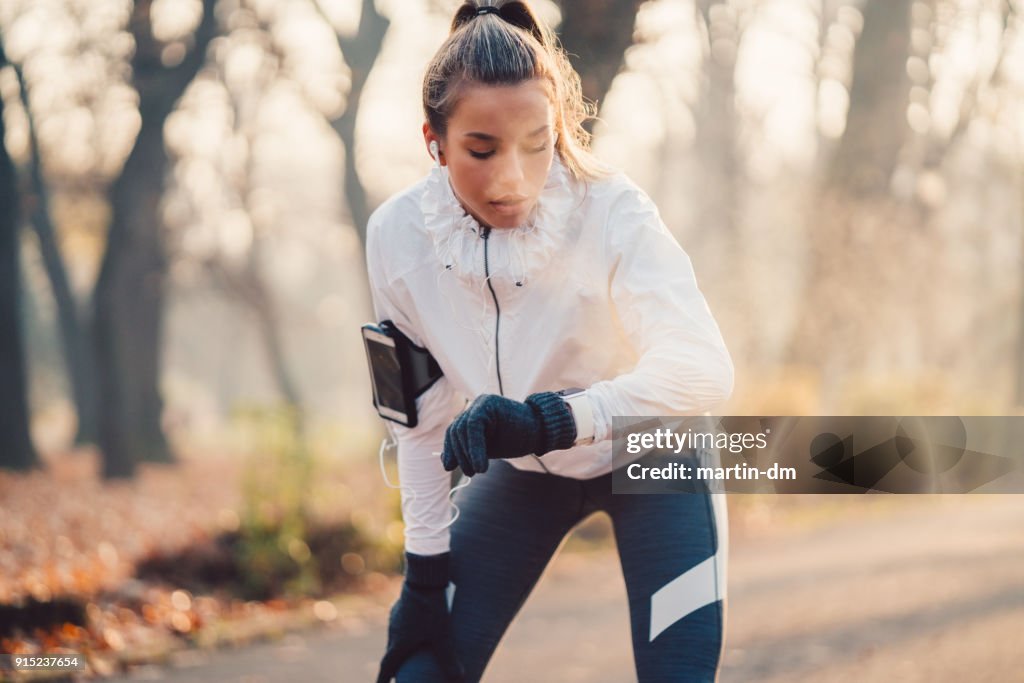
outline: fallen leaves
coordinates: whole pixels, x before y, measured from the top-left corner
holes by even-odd
[[[108,675],[135,663],[158,661],[187,647],[208,647],[222,642],[238,643],[308,625],[350,626],[360,620],[359,610],[383,609],[387,602],[370,598],[364,607],[340,607],[338,600],[321,597],[274,597],[264,602],[240,599],[214,580],[211,591],[196,589],[172,574],[136,577],[138,566],[163,558],[190,558],[202,564],[206,553],[216,554],[217,542],[239,533],[244,459],[227,455],[183,457],[177,466],[143,464],[132,481],[103,482],[96,453],[90,449],[46,456],[47,469],[26,473],[0,472],[0,651],[27,655],[73,651],[86,656],[90,675]],[[335,552],[334,573],[345,578],[350,588],[368,596],[393,589],[393,580],[375,571],[363,556],[346,545],[350,536],[330,530],[329,525],[359,525],[362,533],[389,539],[390,508],[375,486],[376,466],[341,468],[319,477],[320,489],[309,492],[310,507],[325,531],[290,543],[286,549],[290,557],[318,561]],[[3,623],[5,611],[16,610],[19,629]],[[350,491],[357,491],[366,498],[354,502]]]
[[[227,459],[186,460],[177,466],[143,465],[136,480],[106,484],[98,477],[99,463],[95,451],[82,450],[48,458],[47,470],[18,474],[0,471],[0,497],[5,511],[0,521],[0,604],[17,604],[31,597],[43,603],[59,595],[91,596],[104,589],[110,589],[132,575],[136,561],[149,554],[179,548],[218,533],[218,515],[228,515],[238,507],[239,490],[231,483],[237,480],[238,463]]]

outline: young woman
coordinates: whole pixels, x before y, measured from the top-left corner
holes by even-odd
[[[479,681],[500,639],[568,532],[588,515],[603,509],[612,519],[628,595],[636,672],[640,681],[702,681],[715,679],[723,643],[726,546],[724,499],[719,495],[611,495],[611,416],[700,414],[726,399],[732,391],[733,367],[720,332],[696,283],[690,260],[664,225],[652,201],[625,176],[607,171],[587,152],[589,139],[581,124],[588,114],[577,77],[551,35],[523,1],[465,2],[455,14],[450,35],[430,63],[423,86],[425,143],[435,165],[427,178],[390,199],[375,212],[368,227],[367,260],[375,313],[432,353],[445,375],[416,400],[419,422],[413,429],[393,424],[401,482],[407,570],[402,592],[391,613],[388,642],[377,681]],[[458,468],[472,480],[454,499],[459,513],[453,524],[449,472]],[[577,656],[571,642],[564,642],[565,658]]]

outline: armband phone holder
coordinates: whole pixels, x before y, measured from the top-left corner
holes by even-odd
[[[381,417],[411,428],[417,425],[416,399],[444,375],[436,361],[427,349],[416,345],[390,320],[384,320],[379,325],[367,324],[362,326],[362,335],[367,356],[373,392],[373,404]]]

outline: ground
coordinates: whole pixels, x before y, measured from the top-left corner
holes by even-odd
[[[760,523],[751,525],[748,513],[731,546],[726,646],[721,681],[1024,681],[1024,570],[1024,496],[976,496],[842,497],[840,502],[819,499],[805,506],[806,515],[787,513],[784,518],[768,506]],[[613,548],[563,553],[557,557],[506,636],[484,679],[489,683],[536,681],[618,683],[634,680],[624,586]],[[300,680],[310,683],[372,680],[385,642],[386,605],[381,604],[331,629],[293,633],[275,642],[207,654],[194,651],[177,655],[171,667],[143,667],[121,680],[161,680],[174,682],[263,683]]]

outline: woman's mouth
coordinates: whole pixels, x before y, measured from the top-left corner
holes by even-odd
[[[498,214],[506,216],[513,216],[521,213],[526,204],[526,199],[519,199],[515,200],[505,200],[488,202],[492,209]]]

